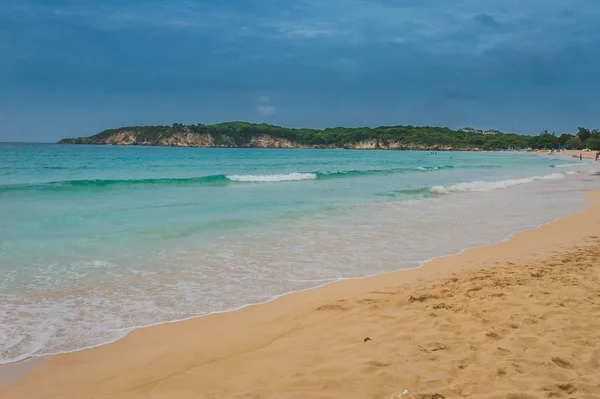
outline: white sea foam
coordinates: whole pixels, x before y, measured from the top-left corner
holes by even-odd
[[[345,278],[356,278],[402,268],[417,267],[428,259],[501,240],[518,231],[534,227],[580,208],[583,200],[573,185],[552,184],[551,195],[521,186],[515,188],[517,195],[506,192],[490,192],[470,197],[450,196],[403,202],[403,206],[361,205],[362,210],[339,216],[298,221],[276,230],[237,236],[236,241],[225,237],[197,250],[158,249],[142,263],[129,264],[123,259],[78,262],[76,266],[89,274],[101,272],[102,285],[97,283],[98,279],[84,278],[63,288],[37,292],[32,288],[21,298],[9,296],[0,278],[0,344],[0,365],[31,357],[62,353],[94,347],[120,339],[136,328],[187,319],[213,313],[238,309],[250,304],[266,302],[285,294],[316,287]],[[67,266],[36,269],[35,274],[50,275],[72,270]],[[559,178],[567,174],[559,173],[538,178],[544,181]],[[488,229],[479,229],[474,221],[484,220]],[[493,205],[498,212],[488,212]]]
[[[572,171],[564,173],[555,173],[543,176],[535,176],[524,178],[495,181],[490,182],[482,181],[477,181],[455,184],[456,185],[446,186],[440,185],[431,187],[429,191],[439,194],[445,194],[455,192],[481,192],[507,188],[518,185],[531,183],[540,180],[551,180],[564,178],[567,175],[576,174],[577,172]]]
[[[450,195],[418,200],[364,204],[336,214],[325,213],[290,221],[270,229],[214,238],[204,243],[196,237],[178,239],[168,243],[150,243],[157,248],[128,253],[124,250],[113,256],[47,259],[23,268],[5,271],[0,266],[0,364],[15,362],[29,357],[69,352],[117,341],[137,328],[238,309],[250,304],[262,303],[286,294],[316,287],[346,278],[356,278],[402,268],[418,267],[425,260],[504,239],[515,232],[534,227],[580,208],[584,203],[579,191],[588,187],[585,174],[553,184],[552,180],[578,173],[569,171],[545,176],[540,172],[529,172],[533,177],[492,182],[475,182],[443,187],[444,191],[488,191],[472,196]],[[293,173],[280,175],[230,176],[248,182],[270,182],[315,179],[312,173]],[[537,190],[525,184],[536,181],[546,185],[545,190]],[[417,182],[418,186],[434,184],[438,177],[433,176],[430,183]],[[489,191],[518,185],[511,190]],[[486,229],[478,228],[481,221],[486,223]]]
[[[583,162],[579,162],[581,163],[574,163],[562,164],[554,165],[551,167],[558,168],[567,168],[581,166],[585,166],[590,164]]]
[[[313,173],[290,173],[288,174],[262,175],[230,175],[226,176],[229,180],[241,182],[275,182],[292,181],[309,180],[313,180],[317,178],[317,175]]]

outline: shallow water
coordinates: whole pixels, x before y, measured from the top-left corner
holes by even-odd
[[[338,280],[415,267],[428,259],[496,241],[578,210],[585,204],[582,192],[599,185],[589,176],[600,168],[594,165],[557,157],[514,153],[445,153],[382,151],[218,149],[0,144],[0,364],[36,355],[65,352],[118,340],[136,327],[199,316],[270,300],[277,296]]]

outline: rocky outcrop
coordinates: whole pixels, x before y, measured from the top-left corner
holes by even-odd
[[[174,133],[156,138],[152,140],[148,140],[132,131],[128,130],[122,130],[105,137],[100,137],[96,136],[61,140],[58,144],[88,144],[111,145],[129,145],[154,146],[200,147],[229,146],[234,142],[229,137],[223,137],[224,145],[216,145],[213,136],[207,133],[200,134],[187,131]]]
[[[135,143],[137,138],[134,132],[128,131],[123,131],[111,136],[106,139],[104,144],[121,145],[131,145]]]
[[[293,144],[289,140],[279,139],[268,136],[258,136],[252,138],[250,144],[249,142],[249,147],[254,148],[292,148]]]
[[[391,141],[383,142],[376,139],[371,139],[345,145],[344,148],[349,149],[372,150],[402,150],[425,151],[451,151],[455,150],[462,151],[479,151],[479,149],[465,148],[456,148],[446,145],[437,144],[431,145],[425,145],[410,143],[405,143],[398,141]]]
[[[286,139],[278,138],[266,135],[260,135],[252,138],[250,143],[247,147],[254,148],[313,148],[311,147],[307,147],[291,141]]]
[[[223,135],[215,137],[208,133],[198,133],[185,130],[158,136],[151,140],[145,139],[144,136],[130,130],[120,130],[105,136],[96,136],[61,140],[58,144],[89,144],[122,145],[164,146],[187,147],[239,147],[232,138]],[[410,143],[405,143],[398,141],[380,141],[375,139],[346,144],[343,148],[361,150],[403,150],[426,151],[482,151],[476,148],[454,148],[450,146],[437,144],[431,145],[426,145]],[[286,139],[274,137],[267,135],[259,135],[251,138],[249,144],[240,147],[261,148],[338,148],[332,145],[325,146],[321,145],[315,146],[300,144]]]
[[[161,138],[158,142],[158,146],[169,146],[192,147],[214,147],[214,138],[209,134],[200,134],[187,132],[185,133],[176,133],[167,137]]]
[[[381,148],[379,143],[378,140],[364,140],[359,142],[353,143],[349,143],[344,146],[344,148],[351,149],[379,149]]]

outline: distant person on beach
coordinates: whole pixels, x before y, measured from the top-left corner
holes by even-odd
[[[600,157],[600,151],[597,151],[595,157],[595,161],[599,161],[598,160]]]
[[[582,153],[580,153],[579,160],[582,161]]]

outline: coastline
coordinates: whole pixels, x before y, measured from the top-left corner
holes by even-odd
[[[294,341],[287,349],[292,355],[300,348],[319,348],[320,337],[312,334],[302,336],[295,332],[299,330],[310,330],[331,319],[331,314],[314,310],[343,308],[340,302],[361,301],[375,291],[381,293],[394,291],[399,294],[415,285],[436,281],[454,274],[472,271],[502,262],[518,263],[540,261],[550,254],[578,247],[586,238],[600,235],[600,191],[587,193],[587,198],[596,202],[582,211],[536,229],[518,233],[505,241],[484,247],[468,249],[460,254],[435,259],[420,268],[388,273],[355,280],[344,280],[318,288],[286,295],[268,303],[250,306],[234,312],[220,313],[180,322],[160,325],[134,331],[127,337],[115,343],[83,351],[49,357],[43,364],[19,381],[6,386],[0,386],[1,397],[130,397],[143,392],[146,397],[157,397],[167,392],[182,397],[197,397],[199,391],[210,397],[222,397],[238,391],[219,391],[228,385],[230,389],[252,388],[252,378],[263,381],[270,373],[264,371],[267,366],[271,373],[282,365],[281,358],[265,356],[259,352],[285,337],[286,341]],[[213,376],[210,378],[190,378],[189,370],[201,368],[208,364],[218,365],[202,371]],[[365,329],[360,335],[376,337],[380,332]],[[244,367],[257,363],[266,364],[254,370]],[[238,370],[234,378],[226,372],[228,367]],[[352,337],[362,343],[362,336]]]
[[[541,155],[546,155],[561,156],[565,157],[578,158],[580,154],[581,154],[583,158],[588,159],[594,160],[595,158],[596,151],[593,151],[585,152],[581,150],[566,150],[563,152],[556,152],[552,154],[546,153],[538,153]]]

